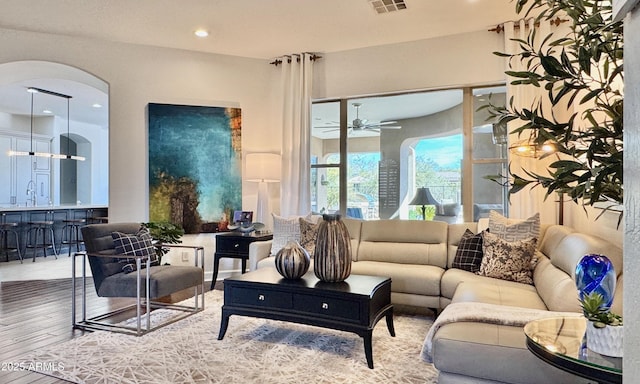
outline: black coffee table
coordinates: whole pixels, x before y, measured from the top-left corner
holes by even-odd
[[[311,270],[300,280],[285,280],[274,268],[265,268],[235,277],[224,279],[224,304],[222,308],[222,317],[218,340],[224,339],[230,315],[239,315],[285,321],[356,333],[364,339],[364,346],[368,367],[373,369],[372,344],[372,331],[379,320],[385,316],[388,329],[391,336],[395,336],[393,321],[393,307],[390,301],[391,278],[357,275],[352,275],[342,283],[326,283],[319,281]]]

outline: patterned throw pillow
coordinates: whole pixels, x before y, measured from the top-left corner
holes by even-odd
[[[316,223],[321,216],[309,214],[306,216],[297,216],[286,218],[272,213],[273,221],[273,237],[271,249],[271,255],[275,255],[278,251],[284,247],[288,241],[293,240],[300,243],[300,224],[299,220],[301,217],[312,223]]]
[[[539,238],[540,230],[540,217],[538,213],[524,220],[516,220],[507,218],[495,211],[491,210],[489,216],[489,229],[492,234],[496,235],[502,239],[508,241],[512,241],[523,240],[533,238]]]
[[[299,244],[308,252],[311,258],[313,258],[318,229],[322,218],[317,223],[313,223],[304,218],[299,218],[300,230],[300,240]]]
[[[112,238],[114,242],[115,253],[133,256],[144,256],[149,257],[151,261],[151,265],[158,265],[157,255],[154,247],[152,238],[147,228],[142,228],[135,234],[127,234],[120,232],[112,232]],[[130,258],[119,261],[122,265],[122,271],[126,273],[132,272],[136,270],[136,258]]]
[[[484,253],[478,274],[484,276],[528,284],[533,284],[533,273],[531,261],[535,254],[537,239],[533,238],[511,242],[506,241],[492,233],[488,232],[483,235],[483,253]]]
[[[272,213],[273,221],[273,237],[271,250],[271,254],[274,255],[285,246],[289,240],[300,241],[300,230],[299,217],[285,218]]]
[[[459,243],[452,265],[452,267],[475,273],[479,271],[483,256],[483,235],[484,231],[477,234],[475,234],[467,228]]]

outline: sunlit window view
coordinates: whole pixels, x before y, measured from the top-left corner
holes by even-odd
[[[483,216],[487,209],[503,210],[503,185],[486,180],[485,176],[502,173],[505,159],[499,145],[493,144],[491,125],[479,114],[474,114],[474,127],[469,127],[474,143],[473,156],[466,160],[464,155],[463,90],[440,91],[342,100],[342,106],[347,113],[346,125],[340,125],[340,101],[314,103],[312,111],[313,119],[311,149],[312,211],[322,213],[342,212],[351,217],[367,220],[386,219],[436,220],[452,223],[464,221],[463,204],[464,161],[471,162],[470,169],[477,174],[468,177],[468,182],[481,184],[477,190],[470,188],[474,196],[469,196],[468,204],[475,206],[476,216]],[[341,129],[346,130],[346,146],[341,146],[340,137]],[[345,161],[342,165],[340,149],[345,147]],[[488,90],[473,97],[479,98],[495,90]],[[346,200],[341,202],[341,188],[345,189]],[[341,186],[341,171],[347,174]],[[475,109],[479,101],[474,101]]]

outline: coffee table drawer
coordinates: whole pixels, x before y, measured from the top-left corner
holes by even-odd
[[[234,287],[233,292],[230,298],[225,297],[225,304],[233,304],[254,306],[275,308],[284,309],[289,309],[293,308],[292,298],[292,294],[284,292],[267,290],[251,289],[238,287]]]
[[[327,316],[335,318],[340,318],[357,322],[360,322],[360,307],[357,301],[337,299],[335,298],[325,298],[313,295],[293,294],[293,306],[294,310],[300,311],[311,314]]]

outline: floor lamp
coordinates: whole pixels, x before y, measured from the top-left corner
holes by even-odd
[[[258,193],[255,221],[260,222],[266,225],[270,217],[268,182],[280,182],[281,166],[281,156],[273,153],[250,153],[246,155],[245,170],[245,181],[258,182]]]
[[[416,192],[415,196],[409,204],[410,205],[414,205],[421,206],[423,220],[426,220],[426,205],[438,205],[438,203],[435,199],[430,192],[428,188],[424,187],[419,187]]]

